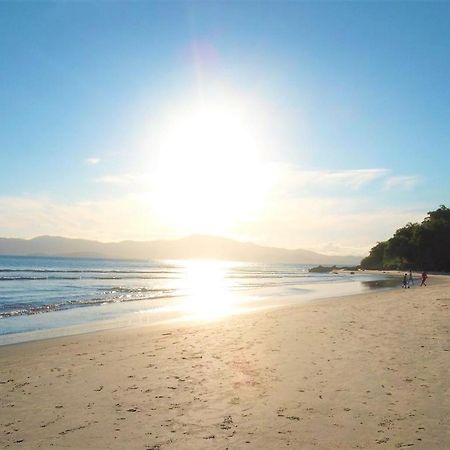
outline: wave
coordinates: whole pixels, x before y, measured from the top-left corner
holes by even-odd
[[[67,265],[59,267],[55,265],[33,267],[33,262],[28,262],[22,266],[6,265],[0,268],[0,318],[35,315],[44,313],[105,304],[173,298],[189,295],[189,266],[171,266],[163,264],[158,266],[108,265],[103,266],[89,265]],[[330,275],[310,275],[304,266],[271,266],[252,265],[245,267],[228,267],[221,269],[226,289],[235,292],[239,291],[281,287],[288,288],[310,282],[327,281]]]
[[[108,280],[123,280],[128,279],[151,280],[155,280],[162,279],[166,280],[173,279],[177,279],[178,277],[149,276],[88,276],[78,276],[74,277],[66,276],[53,276],[49,275],[47,276],[0,276],[0,281],[4,281],[43,280]]]
[[[13,281],[32,280],[45,280],[48,278],[46,277],[23,277],[19,276],[17,277],[11,276],[9,276],[4,277],[0,277],[0,281]]]
[[[56,303],[40,305],[36,304],[23,304],[25,303],[10,305],[3,305],[6,310],[0,312],[0,319],[18,316],[40,314],[55,311],[60,311],[78,307],[99,306],[106,304],[119,303],[134,301],[154,300],[168,298],[174,298],[179,296],[182,294],[176,294],[174,289],[168,289],[152,290],[148,289],[147,294],[153,291],[153,295],[149,295],[137,297],[130,297],[125,295],[105,297],[99,297],[87,299],[71,300]]]
[[[253,274],[239,275],[231,274],[226,277],[226,278],[233,279],[269,279],[274,279],[295,278],[300,278],[306,274],[292,273],[294,274],[285,273],[281,274],[265,273],[251,273]]]
[[[161,269],[155,270],[134,270],[104,269],[34,269],[24,269],[4,268],[0,268],[0,273],[3,272],[9,273],[13,272],[22,273],[82,273],[115,273],[138,274],[162,274],[166,273],[169,274],[182,272],[180,271],[178,272],[172,269],[162,270]]]
[[[158,289],[142,287],[127,287],[120,286],[116,287],[112,287],[111,289],[105,291],[104,289],[100,288],[98,289],[104,292],[102,293],[115,293],[119,292],[126,293],[136,293],[155,292],[159,292],[172,293],[177,291],[178,290],[174,288]]]

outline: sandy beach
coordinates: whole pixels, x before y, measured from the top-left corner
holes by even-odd
[[[428,287],[375,292],[335,299],[317,300],[298,306],[273,309],[202,324],[153,326],[107,331],[0,347],[0,448],[149,449],[273,449],[284,448],[307,449],[450,449],[450,277],[430,276]]]

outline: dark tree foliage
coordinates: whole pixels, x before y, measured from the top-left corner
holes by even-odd
[[[377,243],[371,250],[368,256],[362,260],[361,267],[367,269],[406,269],[436,271],[450,271],[450,209],[442,204],[437,210],[429,212],[427,217],[420,223],[409,223],[404,227],[397,230],[389,240]]]
[[[369,256],[368,256],[362,260],[361,265],[362,268],[373,269],[383,269],[383,265],[385,250],[387,246],[387,242],[378,242],[371,250]]]

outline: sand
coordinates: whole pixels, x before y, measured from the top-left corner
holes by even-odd
[[[108,331],[0,347],[0,448],[151,449],[387,449],[408,448],[429,450],[450,448],[450,336],[449,332],[450,278],[431,276],[427,288],[400,289],[311,302],[307,304],[238,316],[204,324],[155,326]]]

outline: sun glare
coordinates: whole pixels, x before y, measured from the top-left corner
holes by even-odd
[[[269,181],[263,162],[264,139],[263,130],[257,128],[257,116],[229,99],[217,99],[174,113],[162,128],[158,146],[159,152],[155,183],[157,208],[161,217],[169,226],[183,232],[206,232],[220,233],[228,230],[239,221],[248,220],[263,204],[264,196],[268,189]]]
[[[236,298],[231,289],[230,281],[226,279],[227,263],[216,261],[187,261],[184,274],[185,296],[183,303],[183,308],[188,314],[192,318],[199,320],[206,320],[217,319],[232,314],[236,305]]]

